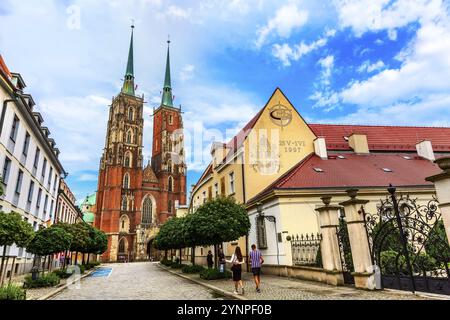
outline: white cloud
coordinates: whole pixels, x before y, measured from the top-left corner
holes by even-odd
[[[370,63],[370,61],[365,61],[357,70],[357,72],[362,73],[366,72],[369,73],[380,70],[385,68],[385,65],[383,61],[382,60],[378,60],[378,61],[374,63]]]
[[[341,28],[350,27],[358,37],[369,31],[392,30],[405,26],[418,20],[425,21],[431,20],[441,12],[442,8],[442,0],[399,0],[395,1],[389,0],[335,0],[334,3],[338,11]]]
[[[85,182],[93,182],[97,181],[97,177],[98,178],[96,174],[82,174],[78,177],[78,181]]]
[[[450,55],[450,18],[448,14],[448,7],[440,1],[429,1],[427,5],[422,1],[410,1],[421,5],[420,10],[404,11],[405,17],[394,23],[391,19],[395,14],[399,15],[398,8],[406,8],[407,4],[400,0],[383,10],[388,15],[377,22],[379,11],[371,18],[367,12],[361,11],[361,16],[368,18],[369,24],[358,24],[357,21],[348,22],[358,35],[370,29],[383,29],[390,30],[410,22],[417,22],[419,27],[414,38],[395,58],[402,63],[397,69],[387,69],[382,60],[372,64],[365,62],[358,70],[364,72],[382,71],[370,77],[366,80],[353,80],[341,91],[333,92],[329,95],[316,95],[317,100],[326,107],[331,107],[338,99],[339,103],[357,105],[357,110],[349,115],[329,120],[340,122],[348,122],[355,123],[363,121],[374,124],[412,124],[419,125],[424,124],[447,125],[450,118],[450,111],[448,107],[450,99]],[[380,2],[371,4],[367,4],[369,13],[371,6],[378,6]],[[349,3],[354,1],[344,1]]]
[[[180,72],[179,77],[181,81],[186,81],[192,79],[194,75],[195,70],[195,66],[190,64],[187,64],[182,68]]]
[[[282,62],[283,66],[287,67],[291,65],[292,61],[298,61],[304,56],[324,46],[328,43],[328,39],[332,37],[336,34],[336,30],[331,30],[326,32],[324,36],[315,41],[311,43],[307,44],[303,41],[300,44],[292,46],[286,43],[282,44],[274,44],[272,48],[272,55],[276,58]]]
[[[285,5],[278,9],[273,18],[268,21],[266,25],[261,28],[257,31],[258,37],[255,43],[258,48],[262,46],[266,43],[267,39],[272,32],[275,32],[279,37],[284,38],[288,38],[293,31],[301,27],[307,23],[309,15],[307,11],[302,10],[298,9],[297,5],[293,3]]]
[[[388,38],[392,41],[396,41],[398,36],[397,30],[393,29],[389,29],[391,30],[388,30]]]
[[[167,16],[184,19],[186,19],[190,18],[191,14],[191,10],[189,9],[185,9],[174,5],[170,5],[167,10],[166,13]]]

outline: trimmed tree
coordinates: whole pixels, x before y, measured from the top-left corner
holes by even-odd
[[[3,250],[0,271],[0,280],[3,273],[4,263],[6,255],[6,247],[15,244],[19,247],[26,248],[34,235],[34,231],[31,225],[22,219],[21,215],[17,213],[13,212],[9,213],[0,212],[0,246],[3,246]]]
[[[90,259],[90,254],[96,254],[94,255],[102,254],[107,250],[108,244],[108,240],[106,235],[103,231],[99,230],[92,226],[87,224],[86,227],[88,231],[89,239],[88,237],[87,247],[85,253],[88,253],[88,257],[87,262],[88,264]]]
[[[37,232],[35,236],[30,243],[28,247],[29,252],[39,256],[44,256],[44,266],[47,256],[62,252],[68,248],[72,240],[72,235],[70,234],[64,229],[56,225],[49,228],[41,229]]]
[[[88,226],[90,226],[86,223],[82,222],[75,224],[71,225],[72,231],[74,235],[74,236],[71,243],[70,249],[71,251],[76,253],[75,260],[75,265],[79,264],[78,263],[78,253],[81,253],[86,252],[89,245],[89,231]]]
[[[196,212],[191,215],[190,220],[191,225],[196,227],[190,229],[190,237],[193,243],[199,246],[206,246],[213,245],[215,248],[216,267],[217,265],[217,246],[224,242],[234,241],[249,234],[251,224],[247,213],[243,205],[237,203],[235,199],[231,197],[218,197],[200,206]]]

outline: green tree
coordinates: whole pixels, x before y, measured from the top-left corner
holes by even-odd
[[[71,225],[71,230],[74,235],[74,236],[71,243],[70,249],[71,251],[76,253],[75,261],[75,265],[79,264],[78,263],[78,253],[82,253],[87,252],[87,248],[89,247],[89,233],[88,224],[84,222],[83,222]]]
[[[439,220],[434,226],[432,230],[429,232],[428,237],[425,244],[425,249],[426,253],[438,262],[443,263],[450,263],[450,248],[448,240],[446,234],[444,225],[443,220]]]
[[[0,278],[2,275],[4,266],[4,262],[6,255],[6,247],[15,244],[19,247],[23,248],[27,248],[28,245],[34,234],[34,230],[30,224],[23,220],[20,214],[14,212],[8,213],[0,212],[0,246],[3,246],[3,250],[0,271]]]
[[[217,264],[217,249],[219,244],[236,240],[243,236],[248,235],[251,225],[248,215],[244,207],[236,202],[234,198],[230,197],[219,197],[207,202],[198,208],[196,212],[192,214],[190,223],[193,228],[191,228],[190,236],[191,240],[195,245],[206,246],[213,245],[215,249],[216,266]]]
[[[107,249],[108,244],[108,240],[106,234],[103,232],[92,226],[88,224],[85,224],[85,226],[88,231],[88,237],[86,250],[82,253],[87,253],[88,255],[87,263],[89,263],[90,255],[91,254],[103,254]]]
[[[47,256],[62,252],[66,250],[70,246],[72,239],[72,235],[63,228],[57,225],[55,225],[49,228],[40,229],[35,236],[31,241],[28,247],[27,251],[36,255],[45,257],[44,262],[44,266]]]

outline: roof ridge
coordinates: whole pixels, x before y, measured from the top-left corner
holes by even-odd
[[[363,124],[340,124],[320,123],[310,123],[311,126],[338,126],[345,127],[343,126],[356,127],[376,127],[381,128],[379,127],[398,128],[421,128],[440,129],[450,129],[450,127],[440,126],[409,126],[403,125],[405,126],[397,125],[383,125]]]

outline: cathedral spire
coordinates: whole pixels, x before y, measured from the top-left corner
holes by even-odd
[[[170,60],[170,45],[171,41],[169,40],[167,41],[168,45],[167,56],[166,68],[164,85],[163,92],[162,101],[162,105],[166,106],[173,107],[173,100],[171,84]]]
[[[134,25],[131,26],[132,29],[130,46],[127,65],[124,82],[122,90],[122,92],[131,95],[135,95],[134,74],[134,56],[133,45],[134,29]]]

